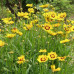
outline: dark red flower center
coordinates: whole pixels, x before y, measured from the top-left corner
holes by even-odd
[[[53,14],[50,16],[54,18],[56,16]]]
[[[65,57],[61,57],[61,59],[65,59]]]
[[[45,26],[45,29],[48,30],[51,28],[49,26]]]
[[[39,60],[43,61],[46,61],[46,58],[42,58]]]
[[[15,30],[16,30],[16,28],[12,28]]]
[[[65,28],[66,31],[69,31],[69,29]]]
[[[50,55],[51,58],[55,58],[55,55],[53,54]]]
[[[18,61],[23,61],[23,58],[22,58]]]

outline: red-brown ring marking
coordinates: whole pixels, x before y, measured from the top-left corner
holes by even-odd
[[[55,55],[53,54],[51,54],[50,57],[53,58],[55,58]],[[53,57],[51,56],[53,55]]]
[[[12,28],[15,30],[16,30],[16,28]]]
[[[53,14],[50,16],[54,18],[56,16]]]
[[[43,61],[46,61],[46,58],[42,58],[39,60]]]
[[[45,26],[45,29],[48,30],[51,28],[49,26]]]
[[[61,57],[60,59],[65,59],[65,57]]]
[[[18,61],[23,61],[23,58],[22,58]]]

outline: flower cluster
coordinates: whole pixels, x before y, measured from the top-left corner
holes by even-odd
[[[50,60],[53,62],[54,60],[58,59],[60,61],[65,61],[66,57],[67,56],[60,57],[55,53],[57,52],[52,52],[48,53],[48,55],[39,55],[37,59],[38,61],[38,62],[42,63],[47,61]],[[61,69],[59,66],[57,69],[55,69],[55,65],[53,64],[52,63],[51,68],[53,72],[58,71],[62,70]],[[46,49],[40,49],[39,53],[40,52],[44,53],[47,52]]]
[[[13,24],[15,22],[11,20],[13,18],[9,17],[11,18],[4,18],[2,19],[5,24]]]

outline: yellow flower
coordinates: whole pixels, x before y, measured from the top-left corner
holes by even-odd
[[[39,53],[40,52],[47,52],[47,50],[45,49],[40,49]]]
[[[13,18],[10,17],[8,18],[4,18],[1,20],[5,21],[9,21]]]
[[[17,28],[13,28],[11,31],[14,33],[17,33],[19,30]]]
[[[0,47],[4,46],[5,44],[6,43],[0,40]]]
[[[66,18],[66,13],[65,12],[63,13],[59,13],[57,17],[57,20],[64,20],[65,16]]]
[[[44,8],[45,8],[49,6],[49,4],[45,4],[45,5],[38,6]]]
[[[57,24],[52,25],[55,27],[58,27],[62,24],[57,23]]]
[[[0,33],[2,31],[0,28]]]
[[[36,24],[36,26],[40,28],[41,26],[42,28],[42,25]]]
[[[4,18],[2,19],[4,23],[9,24],[13,24],[15,22],[13,21],[9,21],[13,18],[9,17],[11,18]]]
[[[27,29],[30,30],[33,26],[31,23],[30,25],[26,25]]]
[[[50,16],[50,19],[57,19],[57,17],[56,13],[52,11],[53,12],[49,12]]]
[[[42,9],[46,12],[50,11],[47,9],[46,9]]]
[[[72,19],[71,23],[74,24],[74,21]]]
[[[50,22],[50,16],[49,12],[45,13],[43,15],[45,18],[46,22]]]
[[[22,27],[26,30],[29,30],[25,27]]]
[[[48,17],[49,19],[50,15],[49,12],[43,14],[44,17]]]
[[[70,21],[71,20],[67,20],[68,24]]]
[[[51,65],[51,68],[53,72],[60,71],[61,69],[59,66],[56,70],[55,67],[55,65]]]
[[[27,19],[30,17],[28,16],[22,16]]]
[[[42,28],[46,31],[48,31],[52,29],[53,29],[52,25],[49,24],[51,23],[45,23]]]
[[[66,57],[66,56],[62,57],[58,57],[58,59],[61,61],[65,61]]]
[[[66,32],[66,33],[70,33],[72,30],[71,31],[72,25],[70,24],[68,25],[64,24],[63,27]]]
[[[20,64],[24,63],[25,61],[24,55],[20,55],[22,56],[18,57],[18,59],[17,63]]]
[[[48,56],[49,60],[53,60],[57,59],[57,55],[56,52],[52,52],[48,53]]]
[[[74,33],[74,26],[72,26],[71,28],[71,32],[72,30]]]
[[[12,38],[17,35],[15,34],[8,34],[4,37]]]
[[[48,59],[49,58],[45,55],[39,55],[37,60],[41,63],[44,62],[46,62]]]
[[[30,7],[34,6],[32,5],[34,4],[28,4],[25,6]]]
[[[48,33],[54,36],[58,34],[57,33],[50,30],[49,32],[48,30]]]
[[[17,32],[21,37],[23,34],[23,33],[19,31]]]
[[[57,34],[63,34],[63,32],[62,31],[58,31]]]
[[[13,21],[9,21],[8,24],[13,24],[15,22]]]
[[[18,14],[17,15],[21,17],[28,16],[28,13],[27,12],[23,13],[25,12],[18,12]]]
[[[28,8],[28,12],[33,13],[34,13],[34,9],[32,8]]]
[[[65,40],[60,41],[60,43],[65,43],[71,41],[69,39],[65,39]]]
[[[34,24],[38,23],[38,20],[37,19],[32,21],[31,20],[30,24]]]

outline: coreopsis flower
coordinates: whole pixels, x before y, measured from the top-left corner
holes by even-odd
[[[53,24],[53,27],[58,27],[62,24],[59,23],[55,23],[57,24]]]
[[[19,34],[21,37],[23,34],[23,33],[19,31],[16,33]]]
[[[65,61],[66,57],[66,56],[62,57],[58,57],[58,59],[61,61]]]
[[[74,21],[72,19],[71,23],[74,24]]]
[[[13,28],[11,31],[14,33],[17,33],[19,30],[17,28]]]
[[[57,17],[57,20],[64,20],[65,16],[66,18],[66,13],[65,12],[63,13],[59,13]]]
[[[14,24],[14,21],[10,21],[6,24]]]
[[[28,8],[28,12],[30,13],[34,13],[34,9],[32,8]]]
[[[63,27],[66,32],[66,33],[70,33],[71,31],[71,25],[68,25],[64,24]]]
[[[2,31],[0,28],[0,33]]]
[[[46,5],[41,5],[38,7],[46,8],[50,5],[48,4],[44,4]]]
[[[47,50],[45,49],[40,49],[39,53],[40,52],[47,52]]]
[[[5,45],[5,41],[4,43],[1,39],[0,42],[0,47],[4,46]]]
[[[46,62],[48,59],[49,58],[45,55],[39,55],[37,60],[41,63],[44,62]]]
[[[72,26],[71,29],[72,32],[74,32],[74,26]]]
[[[4,23],[9,24],[13,24],[15,22],[10,20],[13,18],[9,17],[11,18],[4,18],[2,19]]]
[[[49,34],[54,36],[58,34],[57,33],[53,31],[49,30],[51,31],[48,31]]]
[[[45,18],[46,22],[50,22],[50,16],[49,12],[45,13],[43,15]]]
[[[16,36],[16,34],[6,34],[6,36],[4,37],[12,38]]]
[[[56,13],[52,11],[53,12],[49,12],[50,16],[50,19],[57,19],[57,17]]]
[[[53,72],[60,71],[62,69],[59,67],[55,69],[55,65],[51,65],[51,68]]]
[[[26,12],[25,13],[23,12],[18,12],[18,14],[17,15],[21,17],[28,16],[30,14]]]
[[[53,29],[52,25],[49,24],[51,23],[45,23],[42,28],[46,31],[48,31],[52,29]]]
[[[40,28],[41,26],[42,28],[42,25],[36,24],[36,26]]]
[[[34,4],[28,4],[25,6],[30,7],[34,6],[32,5]]]
[[[23,27],[23,29],[28,30],[26,27]]]
[[[63,34],[63,32],[62,31],[58,31],[57,34]]]
[[[22,16],[27,19],[30,17],[28,16]]]
[[[70,23],[70,20],[67,20],[68,23]]]
[[[44,17],[48,17],[49,19],[50,15],[49,12],[47,12],[43,14]]]
[[[60,43],[65,43],[71,41],[68,39],[64,39],[66,40],[61,40]]]
[[[37,19],[32,21],[31,20],[30,24],[34,24],[38,23],[38,20]]]
[[[9,21],[13,18],[10,17],[8,18],[4,18],[1,20],[5,21]]]
[[[31,23],[30,25],[26,25],[27,29],[30,30],[33,26]]]
[[[57,55],[56,52],[52,52],[48,53],[48,56],[49,60],[53,60],[57,59]]]
[[[46,9],[42,9],[46,12],[50,11],[47,9]]]
[[[24,55],[20,55],[22,56],[18,57],[18,59],[17,63],[19,64],[23,64],[25,62],[25,58]]]

